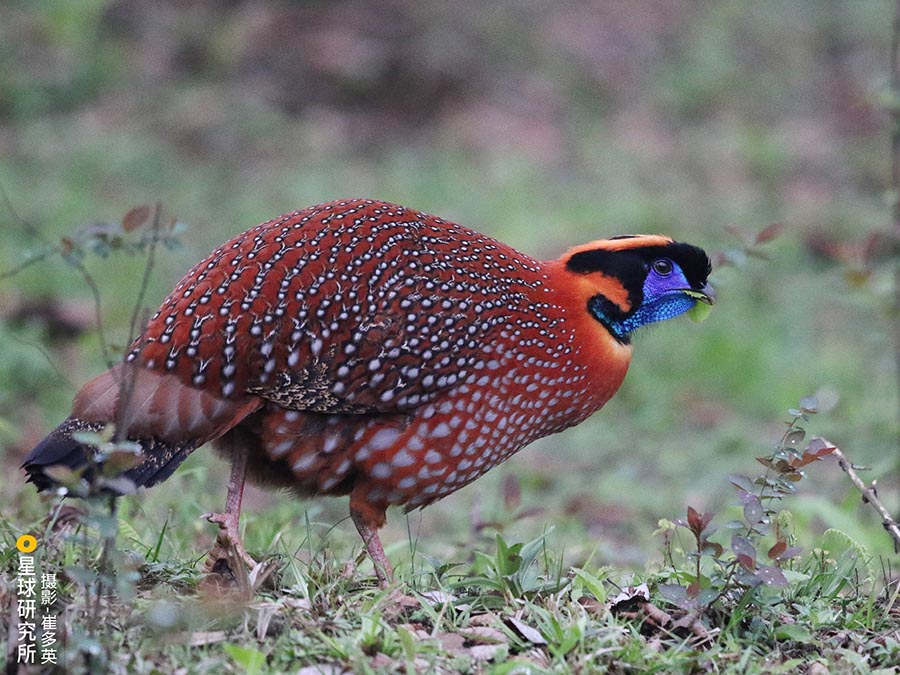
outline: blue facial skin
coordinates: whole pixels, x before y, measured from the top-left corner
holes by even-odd
[[[643,286],[643,301],[636,312],[624,319],[618,320],[610,318],[602,307],[603,301],[599,298],[592,299],[589,305],[592,314],[612,332],[620,341],[627,342],[630,335],[634,330],[655,322],[662,321],[675,317],[688,311],[693,308],[697,300],[683,292],[691,287],[679,266],[675,262],[667,261],[669,270],[666,274],[656,269],[664,270],[665,265],[656,265],[661,261],[657,261],[650,268]]]

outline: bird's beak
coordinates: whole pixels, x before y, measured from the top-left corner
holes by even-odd
[[[714,289],[708,282],[700,290],[690,289],[685,289],[683,292],[690,297],[711,306],[715,304],[716,296]]]

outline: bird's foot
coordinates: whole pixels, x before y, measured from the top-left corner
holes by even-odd
[[[224,559],[227,564],[232,557],[236,562],[242,563],[250,572],[256,568],[257,563],[246,551],[240,537],[237,518],[233,514],[227,513],[211,513],[204,516],[209,522],[218,524],[219,528],[216,540],[216,544],[210,552],[207,564],[210,571],[214,571],[216,565]]]
[[[380,540],[376,537],[371,542],[367,544],[367,551],[373,563],[380,588],[384,589],[390,586],[393,582],[393,569],[383,550]]]
[[[393,581],[393,572],[392,567],[384,551],[377,532],[379,525],[383,523],[383,511],[380,518],[374,517],[367,511],[371,507],[356,508],[351,499],[351,517],[359,533],[363,540],[366,551],[373,564],[379,587],[387,589]]]

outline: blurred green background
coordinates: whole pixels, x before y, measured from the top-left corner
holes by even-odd
[[[408,547],[408,530],[422,551],[441,557],[466,548],[490,521],[524,539],[554,526],[553,540],[574,562],[597,550],[600,560],[639,567],[657,556],[656,520],[681,516],[689,503],[699,510],[727,509],[734,500],[728,474],[762,472],[753,457],[768,453],[784,429],[787,409],[811,392],[838,403],[809,427],[840,445],[855,462],[871,467],[887,504],[898,507],[898,399],[892,340],[892,278],[889,266],[866,265],[866,236],[890,225],[889,119],[880,104],[887,87],[892,4],[886,0],[521,2],[499,1],[182,2],[6,0],[0,8],[0,184],[9,200],[0,206],[0,275],[47,251],[23,221],[53,244],[102,222],[116,222],[134,205],[159,201],[186,226],[179,249],[159,251],[146,303],[152,309],[196,260],[233,234],[281,213],[337,197],[370,196],[409,205],[484,231],[538,257],[555,257],[571,245],[622,232],[661,232],[702,246],[727,262],[712,277],[721,301],[705,324],[673,320],[638,338],[632,369],[619,395],[602,411],[577,429],[540,441],[473,485],[419,514],[389,513],[388,550]],[[103,368],[89,288],[75,269],[55,255],[0,278],[0,454],[8,478],[0,488],[3,517],[25,529],[46,509],[16,471],[25,452],[64,417],[76,388]],[[169,531],[162,552],[200,554],[215,530],[197,517],[222,506],[225,466],[209,452],[199,452],[168,483],[128,502],[136,531],[150,541],[174,512],[183,524]],[[851,531],[878,551],[890,551],[889,542],[834,463],[813,466],[791,508],[805,544],[828,525]],[[296,501],[283,495],[252,492],[247,507],[247,548],[265,549],[276,532],[305,529],[303,513],[337,544],[359,545],[350,523],[326,529],[347,515],[342,500]],[[107,339],[121,350],[143,274],[143,257],[119,253],[83,258],[100,291]],[[768,259],[746,257],[735,229],[750,236],[777,221],[784,233],[763,248]],[[521,513],[515,513],[514,479],[522,484]]]

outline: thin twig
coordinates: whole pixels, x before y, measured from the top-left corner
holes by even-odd
[[[110,348],[106,339],[104,325],[103,325],[102,302],[99,288],[94,278],[84,265],[83,262],[71,253],[61,253],[62,258],[79,272],[90,291],[93,299],[95,318],[100,346],[104,361],[109,369],[114,363],[110,355]]]
[[[15,208],[4,184],[0,183],[0,196],[3,200],[6,209],[27,235],[37,240],[46,245],[50,245],[49,240],[41,233],[39,229],[19,214]]]
[[[840,468],[846,473],[857,488],[863,495],[864,501],[870,503],[881,517],[883,526],[893,539],[895,552],[900,552],[900,528],[888,510],[878,498],[874,487],[866,485],[858,475],[853,465],[838,447],[834,447],[832,453],[838,460]]]
[[[49,366],[55,373],[61,381],[66,383],[71,390],[77,390],[76,386],[65,372],[58,366],[53,357],[47,349],[40,344],[29,342],[21,338],[16,333],[12,333],[11,339],[29,348],[36,349],[42,355]]]
[[[127,344],[130,348],[138,334],[137,327],[142,313],[141,328],[140,333],[144,332],[148,319],[148,311],[143,307],[145,298],[155,264],[155,256],[158,243],[162,209],[161,203],[155,202],[153,210],[151,238],[139,291],[133,307],[129,328],[129,334]],[[121,377],[116,377],[119,394],[118,414],[115,423],[114,440],[118,441],[127,438],[129,430],[125,427],[136,382],[136,370],[128,368],[121,368]]]
[[[49,247],[25,259],[13,267],[0,273],[0,280],[3,280],[14,277],[36,263],[42,262],[52,255],[60,252],[59,247]]]
[[[900,0],[896,0],[891,43],[890,85],[894,96],[900,93]],[[895,189],[900,185],[900,130],[896,125],[900,116],[900,111],[895,101],[891,101],[891,118],[894,125],[891,136],[892,182]],[[895,201],[894,207],[895,225],[899,222],[896,216],[900,215],[900,205]]]
[[[892,31],[891,44],[890,82],[891,98],[889,111],[891,123],[891,188],[893,192],[892,229],[895,234],[900,234],[900,104],[898,100],[900,96],[900,0],[896,0]],[[895,367],[898,392],[900,392],[900,267],[894,271],[893,288],[894,295],[891,320]]]
[[[159,241],[159,233],[161,221],[162,206],[160,202],[156,202],[153,207],[151,238],[139,292],[134,304],[129,331],[129,345],[137,336],[137,326],[139,317],[143,309],[143,305],[155,264],[156,251]]]
[[[102,319],[102,306],[100,292],[95,280],[81,261],[70,251],[66,250],[65,245],[53,245],[41,232],[38,228],[29,222],[17,212],[4,186],[0,182],[0,197],[3,201],[6,209],[27,235],[39,241],[46,246],[47,250],[28,260],[3,274],[2,278],[14,275],[32,264],[44,259],[52,253],[56,252],[79,272],[87,285],[93,297],[95,319],[98,331],[98,337],[104,360],[110,368],[112,365]]]

